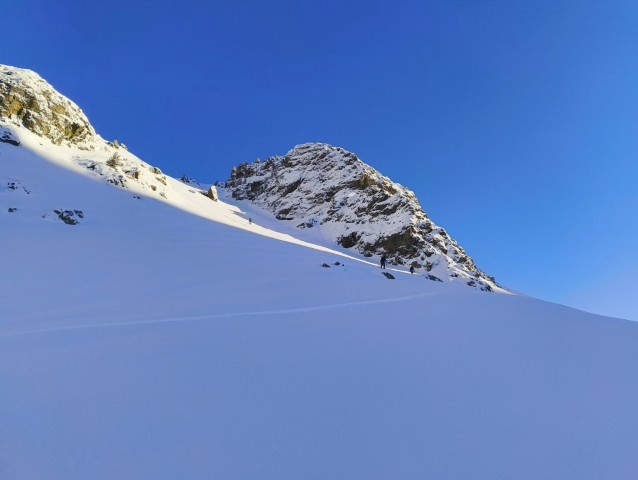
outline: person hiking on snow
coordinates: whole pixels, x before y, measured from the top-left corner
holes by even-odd
[[[381,259],[380,260],[380,265],[383,270],[384,268],[385,270],[386,266],[387,259],[385,255],[382,255]]]
[[[411,265],[410,268],[410,274],[414,274],[415,269],[413,265]]]

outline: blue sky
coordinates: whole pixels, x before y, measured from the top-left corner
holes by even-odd
[[[322,141],[348,148],[384,174],[414,190],[429,216],[448,230],[482,268],[506,286],[545,299],[604,314],[638,320],[638,296],[634,292],[638,260],[638,54],[638,3],[631,1],[337,1],[114,1],[106,2],[23,0],[12,3],[0,34],[1,63],[33,69],[81,106],[102,137],[124,141],[134,153],[175,176],[185,173],[202,181],[226,180],[232,164],[283,153],[299,142]]]

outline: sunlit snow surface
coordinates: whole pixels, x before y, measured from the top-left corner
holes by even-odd
[[[386,280],[377,267],[331,251],[326,245],[312,247],[276,229],[277,222],[256,210],[215,202],[168,177],[164,198],[150,188],[151,176],[122,189],[108,185],[70,158],[77,156],[108,158],[111,152],[74,152],[46,144],[20,130],[21,147],[0,143],[0,247],[3,254],[0,286],[0,478],[5,479],[469,479],[638,479],[638,324],[593,315],[518,295],[492,294],[394,271],[397,280]],[[48,213],[56,209],[80,209],[85,216],[78,225],[67,225]]]

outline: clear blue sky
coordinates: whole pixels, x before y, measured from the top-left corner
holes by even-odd
[[[115,0],[107,2],[24,0],[4,5],[0,37],[1,63],[33,69],[82,107],[102,137],[124,141],[134,153],[173,175],[187,174],[203,181],[225,180],[233,163],[284,153],[298,142],[323,141],[349,149],[386,175],[414,190],[431,219],[447,228],[480,266],[506,286],[539,297],[600,313],[638,320],[638,295],[635,291],[638,261],[638,2],[626,1],[357,1],[227,1]]]

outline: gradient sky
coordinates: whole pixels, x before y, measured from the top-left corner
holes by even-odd
[[[478,266],[509,288],[593,312],[638,320],[638,253],[638,2],[626,1],[354,1],[139,1],[20,0],[4,6],[0,37],[0,63],[36,70],[61,92],[79,104],[103,138],[121,140],[137,155],[175,177],[185,173],[204,182],[227,179],[232,164],[287,152],[293,145],[316,140],[344,147],[392,179],[413,189],[430,217],[445,228],[475,260]]]

